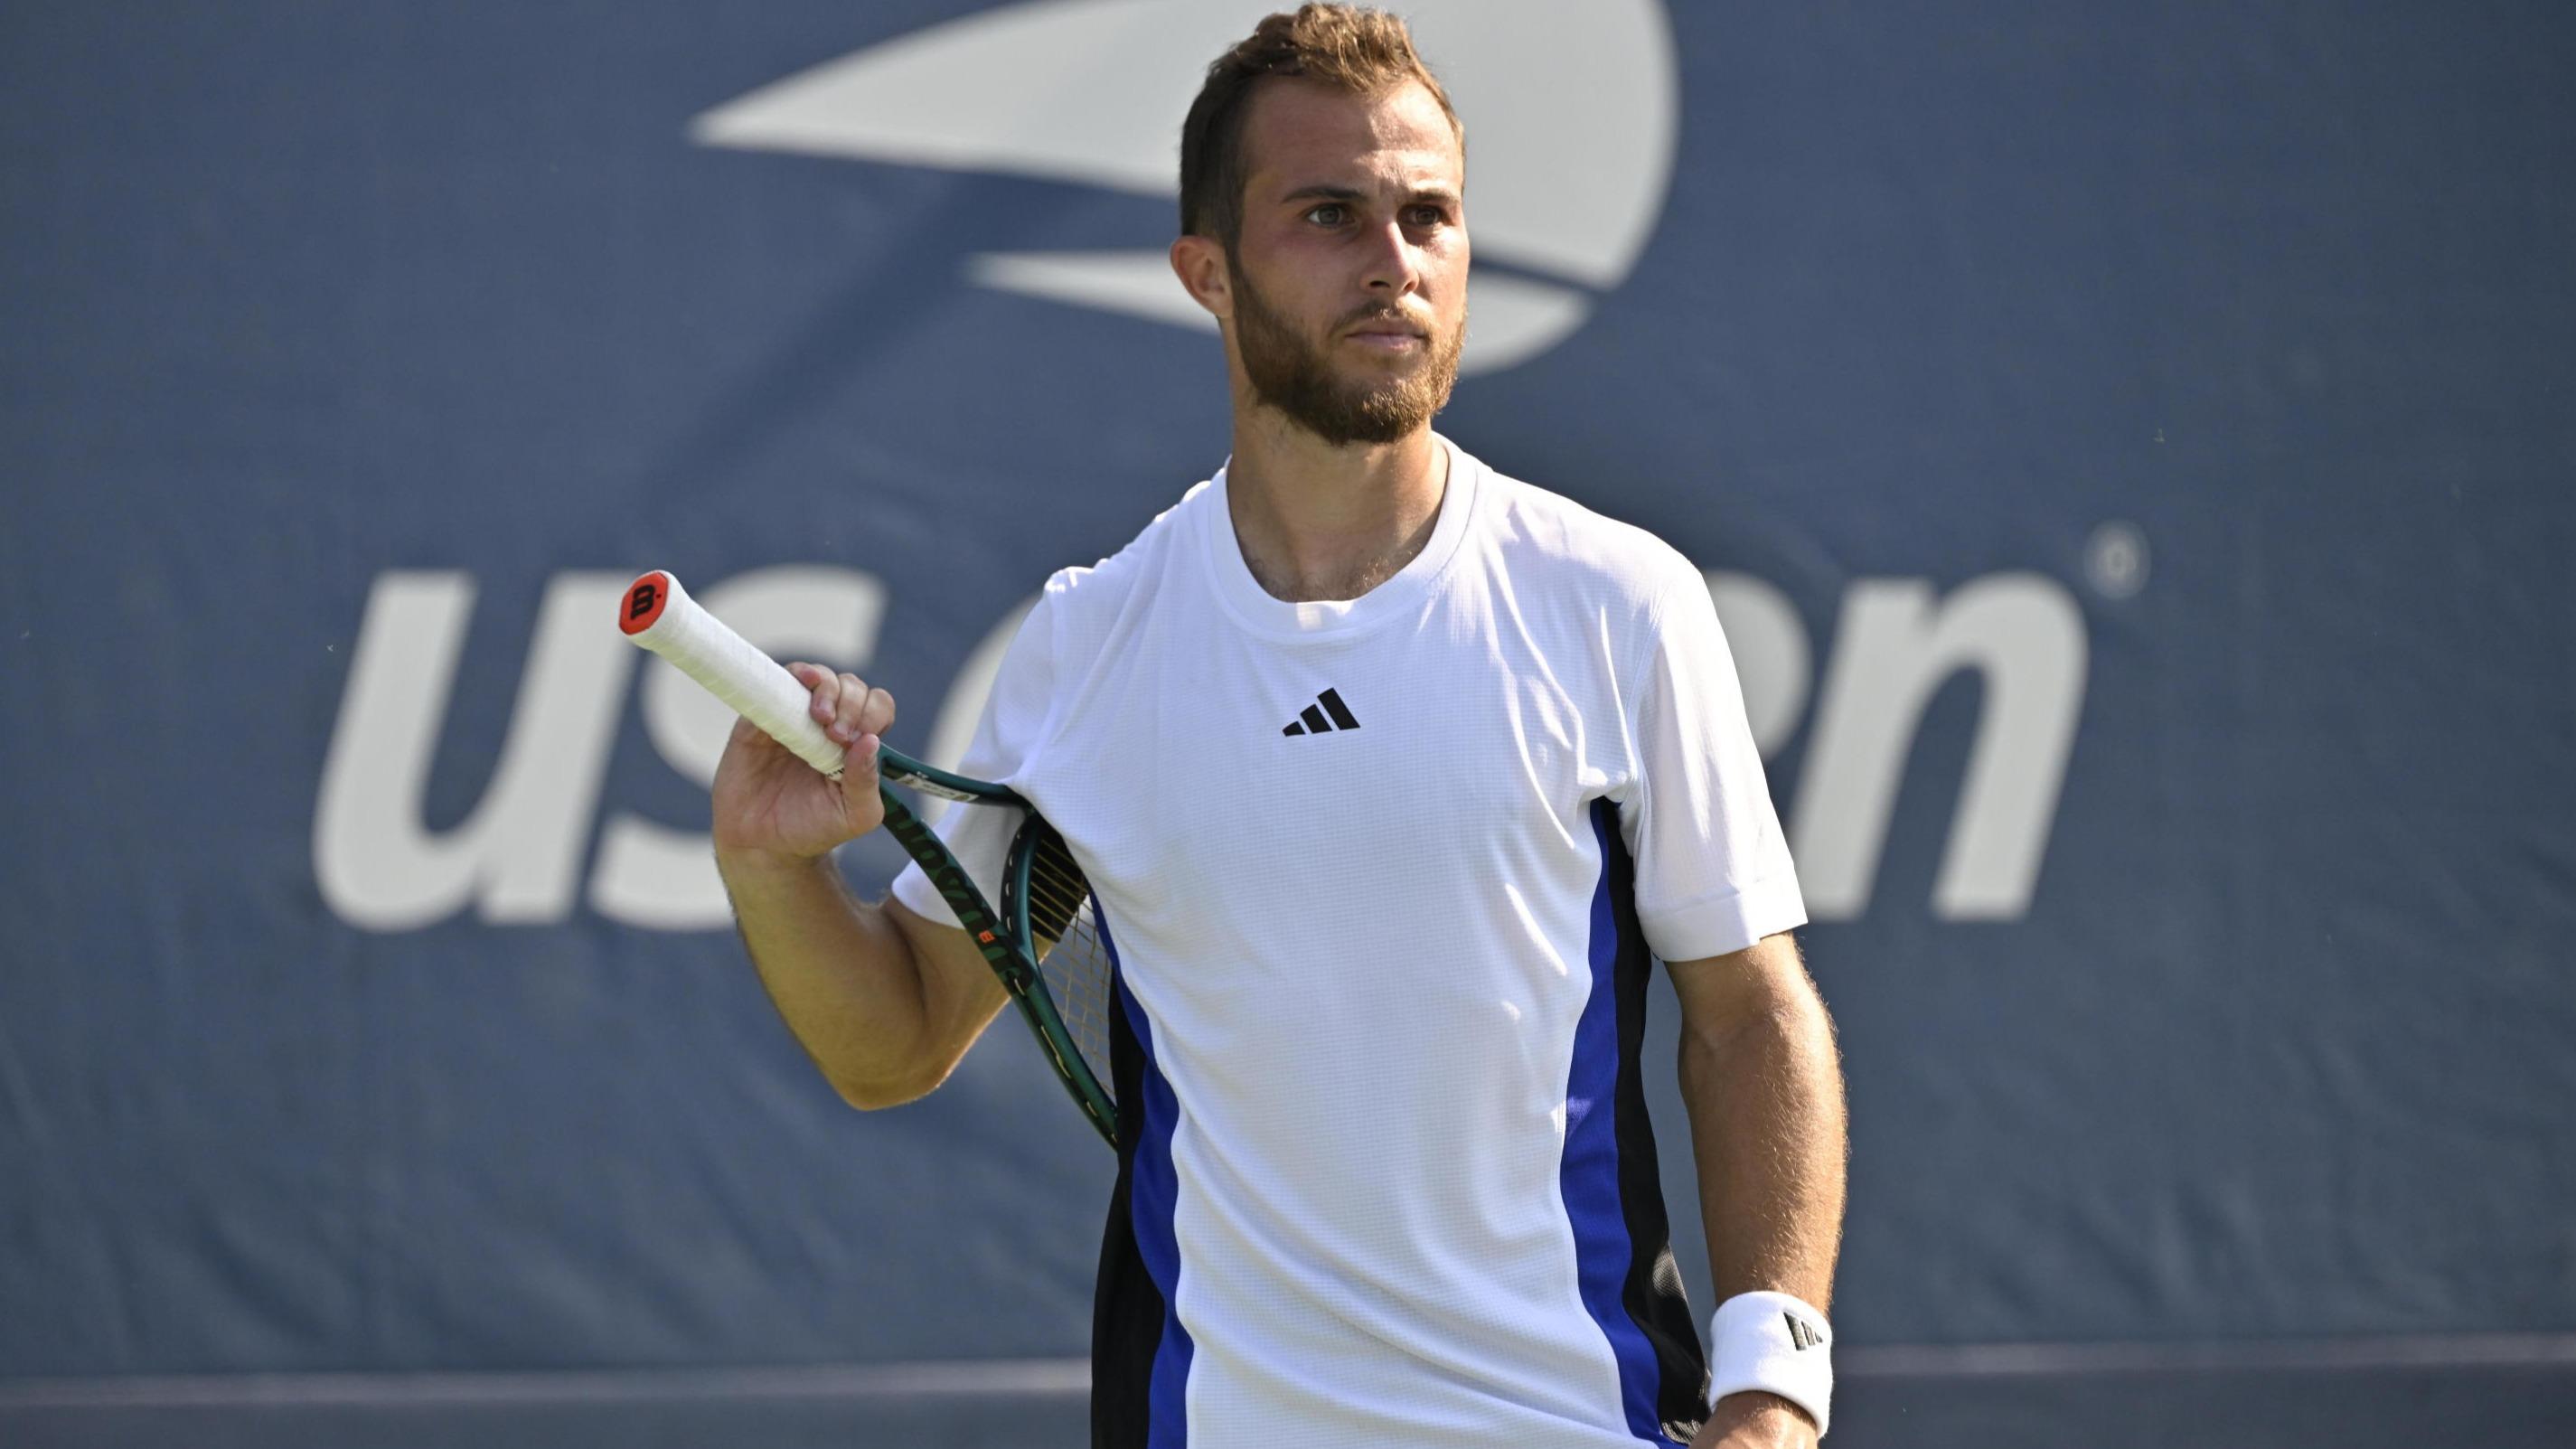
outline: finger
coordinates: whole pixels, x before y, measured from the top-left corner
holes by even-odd
[[[844,816],[853,828],[863,830],[873,829],[882,819],[883,802],[879,792],[877,736],[862,735],[845,746],[841,784]]]
[[[867,686],[853,675],[843,674],[838,677],[836,688],[836,706],[833,718],[827,723],[826,732],[835,743],[846,746],[855,740],[861,732],[857,727],[857,718],[866,698]]]
[[[818,723],[828,726],[837,715],[840,676],[814,665],[799,663],[788,667],[810,689],[809,712]]]
[[[862,734],[881,735],[890,728],[895,718],[895,703],[891,695],[883,688],[871,688],[866,693],[857,713],[858,728]]]

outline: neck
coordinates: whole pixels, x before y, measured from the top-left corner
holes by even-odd
[[[1438,518],[1447,482],[1447,454],[1427,426],[1393,443],[1334,446],[1267,407],[1238,410],[1227,487],[1229,510],[1239,548],[1254,578],[1273,596],[1291,602],[1355,599],[1400,572],[1427,544]]]

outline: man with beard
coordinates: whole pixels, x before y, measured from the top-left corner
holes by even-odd
[[[1088,877],[1117,966],[1113,1051],[1121,1161],[1100,1267],[1094,1337],[1094,1443],[1347,1446],[1810,1445],[1827,1420],[1827,1304],[1844,1192],[1841,1083],[1829,1023],[1787,933],[1805,917],[1720,630],[1698,571],[1653,537],[1495,472],[1430,430],[1457,370],[1469,263],[1461,127],[1398,20],[1312,4],[1268,21],[1214,65],[1184,127],[1178,280],[1221,324],[1233,397],[1233,458],[1108,561],[1056,574],[1010,647],[963,770],[1013,785],[1063,833]],[[845,1097],[869,1108],[913,1099],[942,1081],[1006,997],[917,867],[879,907],[849,897],[826,852],[879,822],[874,755],[894,702],[856,677],[797,666],[847,763],[837,787],[745,725],[715,780],[717,850],[750,951],[788,1021]],[[1646,970],[1664,958],[1683,1007],[1681,1067],[1719,1308],[1712,1373],[1673,1270],[1638,1060]],[[991,893],[1006,844],[1000,811],[952,812],[950,845]]]

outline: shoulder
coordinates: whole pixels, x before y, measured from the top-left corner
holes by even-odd
[[[1518,592],[1534,588],[1605,611],[1613,619],[1650,629],[1674,601],[1706,592],[1702,571],[1677,549],[1647,529],[1607,516],[1545,487],[1485,469],[1487,533],[1498,562]]]
[[[1079,649],[1106,639],[1133,610],[1146,604],[1170,586],[1172,574],[1191,557],[1190,534],[1204,522],[1197,516],[1212,504],[1210,484],[1202,480],[1151,521],[1123,548],[1091,565],[1060,568],[1046,580],[1031,620],[1043,622],[1060,648]]]

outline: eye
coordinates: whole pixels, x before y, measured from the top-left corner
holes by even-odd
[[[1412,224],[1421,227],[1435,227],[1445,224],[1448,218],[1444,209],[1436,205],[1425,204],[1412,208],[1411,215]]]
[[[1306,215],[1307,219],[1319,225],[1330,227],[1339,225],[1347,218],[1347,208],[1338,203],[1325,203],[1312,208]]]

